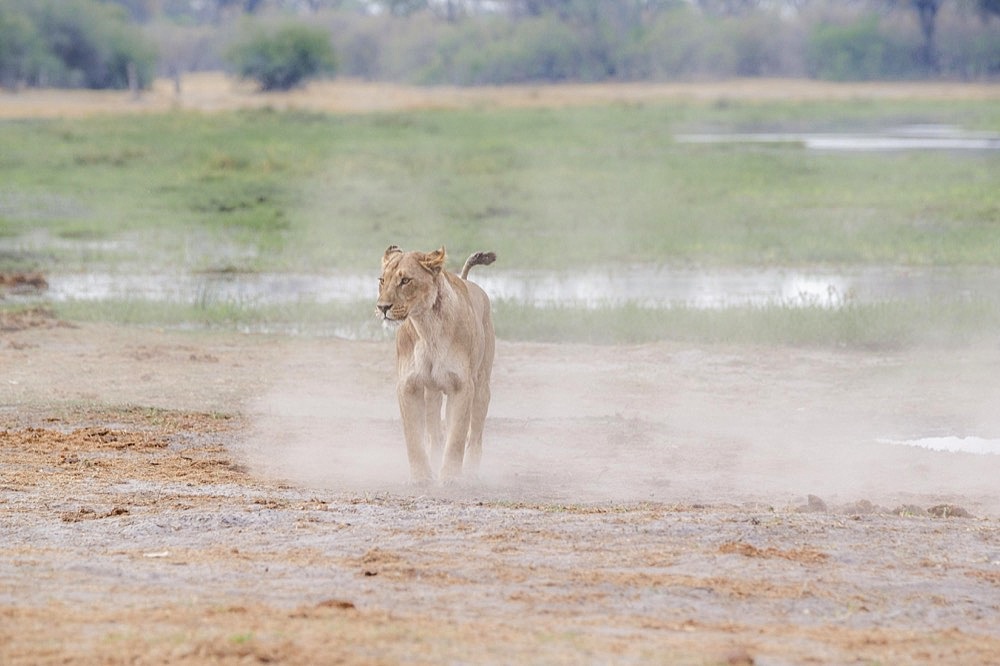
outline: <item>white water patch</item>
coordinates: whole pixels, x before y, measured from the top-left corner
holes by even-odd
[[[761,133],[716,133],[684,134],[675,136],[675,140],[680,143],[721,144],[781,144],[800,145],[810,150],[860,152],[887,151],[936,150],[965,151],[985,151],[1000,150],[1000,134],[989,132],[974,132],[947,125],[911,125],[874,133],[807,133],[783,132]]]
[[[505,301],[535,307],[601,308],[628,305],[654,309],[678,308],[713,309],[753,306],[813,307],[836,308],[850,304],[942,298],[967,298],[1000,294],[1000,270],[990,268],[968,269],[885,267],[804,270],[768,268],[694,269],[640,264],[572,271],[520,270],[483,270],[472,279],[483,287],[495,302]],[[196,304],[228,303],[248,307],[293,304],[356,304],[375,300],[378,291],[376,273],[298,274],[272,273],[231,273],[139,274],[90,272],[77,274],[54,274],[46,276],[49,286],[44,297],[55,302],[132,300]]]
[[[705,270],[638,265],[567,272],[549,271],[505,271],[485,272],[472,278],[494,298],[539,307],[559,306],[593,308],[630,305],[653,309],[679,307],[708,310],[747,306],[783,305],[793,307],[819,306],[837,307],[842,305],[854,289],[857,277],[833,272],[811,272],[777,269],[715,269]]]
[[[991,454],[1000,455],[1000,439],[993,439],[971,436],[967,437],[949,436],[940,436],[907,440],[885,439],[877,440],[881,443],[902,446],[909,446],[944,452],[967,453],[985,455]]]
[[[133,300],[175,303],[233,303],[248,306],[276,305],[302,302],[319,304],[357,301],[369,297],[374,301],[377,295],[377,277],[356,274],[334,275],[319,275],[272,273],[243,273],[133,274],[91,272],[78,274],[55,274],[47,277],[49,285],[47,297],[56,302],[77,300],[84,301]]]

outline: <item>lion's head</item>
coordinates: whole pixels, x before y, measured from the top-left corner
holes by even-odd
[[[382,272],[379,282],[379,296],[376,308],[385,320],[394,321],[402,321],[413,315],[419,315],[431,309],[438,297],[437,278],[443,268],[446,258],[446,252],[444,247],[428,253],[414,251],[404,252],[394,244],[387,249],[382,259]]]

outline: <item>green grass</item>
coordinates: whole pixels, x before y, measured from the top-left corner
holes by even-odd
[[[277,306],[273,305],[262,306],[228,301],[208,301],[192,303],[163,302],[139,299],[104,301],[68,301],[56,304],[51,308],[57,317],[75,322],[98,322],[109,321],[138,326],[189,327],[256,332],[348,337],[364,339],[375,339],[391,336],[374,317],[374,306],[372,301],[331,305],[305,302]]]
[[[1000,264],[1000,154],[823,154],[791,146],[734,146],[674,144],[673,134],[710,127],[732,129],[880,127],[906,122],[943,122],[1000,130],[1000,112],[992,102],[916,103],[850,103],[613,106],[557,110],[435,111],[347,116],[261,111],[206,115],[183,113],[62,120],[0,122],[0,237],[41,229],[64,240],[140,239],[129,247],[97,258],[198,269],[235,266],[251,270],[315,270],[374,267],[387,244],[429,249],[445,243],[459,254],[478,248],[496,248],[505,266],[553,266],[646,261],[709,265],[852,263]],[[64,246],[38,262],[43,270],[92,261]],[[212,246],[238,248],[215,256]]]
[[[836,309],[814,306],[765,305],[711,310],[691,308],[649,309],[628,305],[592,309],[551,307],[540,308],[504,301],[494,302],[494,319],[498,337],[505,340],[584,343],[589,344],[637,344],[665,340],[707,344],[790,345],[794,346],[861,349],[897,349],[917,344],[946,346],[994,340],[1000,327],[1000,298],[979,298],[972,300],[933,300],[863,304],[851,303]],[[389,340],[395,333],[375,320],[371,301],[332,305],[303,302],[291,305],[258,307],[228,302],[185,304],[133,300],[106,302],[68,302],[54,306],[55,315],[73,321],[114,321],[131,325],[203,328]]]
[[[686,308],[654,310],[631,306],[611,307],[592,310],[558,308],[536,309],[517,304],[499,303],[494,308],[498,336],[505,339],[578,342],[604,344],[633,344],[664,340],[710,344],[715,343],[765,345],[782,345],[866,349],[893,349],[918,344],[955,345],[996,338],[996,332],[1000,327],[1000,301],[980,299],[973,301],[935,301],[850,304],[836,310],[818,306],[796,307],[781,305],[750,306],[713,310]]]
[[[676,132],[874,129],[921,121],[1000,131],[1000,107],[991,101],[916,102],[852,101],[750,103],[614,105],[567,109],[427,111],[350,116],[287,112],[176,113],[0,123],[0,270],[164,272],[211,270],[321,272],[341,269],[376,272],[387,244],[428,250],[444,243],[453,253],[453,267],[473,249],[495,249],[502,267],[560,268],[644,262],[699,266],[919,265],[1000,266],[1000,153],[817,153],[792,145],[703,145],[674,143]],[[943,302],[852,306],[839,310],[774,307],[711,311],[622,308],[595,311],[537,309],[497,303],[498,324],[502,337],[617,342],[668,338],[811,344],[883,345],[916,338],[922,321],[995,321],[994,305]],[[251,328],[290,324],[314,331],[366,321],[371,307],[298,305],[278,308],[226,303],[165,304],[131,301],[59,305],[60,313],[70,318]]]

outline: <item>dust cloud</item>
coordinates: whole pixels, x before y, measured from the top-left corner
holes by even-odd
[[[250,405],[253,422],[250,434],[241,451],[250,465],[261,473],[311,487],[359,491],[400,490],[407,479],[408,470],[401,442],[401,429],[395,421],[394,387],[388,381],[393,372],[392,347],[382,344],[361,342],[324,344],[314,341],[290,353],[280,365],[270,371],[272,382]]]
[[[886,507],[958,502],[975,512],[1000,513],[996,481],[1000,476],[1000,456],[937,451],[894,444],[890,441],[933,436],[997,437],[1000,431],[995,405],[1000,404],[1000,348],[871,352],[739,347],[700,347],[671,343],[621,347],[499,342],[481,474],[455,487],[411,488],[394,389],[394,348],[391,342],[302,341],[272,374],[272,380],[251,407],[253,426],[241,453],[255,472],[305,486],[349,492],[415,494],[519,502],[584,503],[602,502],[759,503],[781,507],[804,505],[809,494],[819,496],[833,508],[867,501]]]

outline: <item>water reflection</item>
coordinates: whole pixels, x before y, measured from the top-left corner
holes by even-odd
[[[842,304],[854,287],[854,280],[842,274],[832,273],[825,274],[771,269],[725,269],[701,270],[643,266],[634,266],[567,273],[532,271],[484,273],[478,281],[493,297],[536,306],[565,306],[594,308],[629,304],[650,308],[687,307],[701,309],[718,309],[737,306],[783,304],[794,306],[814,306],[835,307]]]
[[[941,436],[907,440],[882,439],[878,442],[894,445],[911,446],[935,451],[980,454],[995,454],[1000,455],[1000,439],[992,439],[976,437]]]
[[[801,145],[808,149],[826,151],[890,151],[913,150],[1000,150],[1000,134],[988,132],[974,132],[947,125],[911,125],[874,133],[806,133],[784,132],[762,133],[709,133],[676,135],[675,140],[681,143],[726,144],[784,144]]]
[[[537,307],[561,306],[593,309],[611,306],[632,305],[647,308],[670,308],[721,309],[744,306],[841,307],[846,304],[941,298],[952,300],[1000,294],[1000,268],[969,269],[874,267],[821,270],[797,270],[773,268],[749,268],[705,270],[642,265],[570,271],[514,270],[483,270],[475,278],[497,302],[501,300]],[[264,273],[126,274],[93,273],[50,275],[47,298],[54,301],[94,301],[133,300],[182,303],[232,303],[255,307],[300,303],[355,303],[375,299],[377,276],[373,273],[300,274]]]

